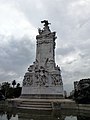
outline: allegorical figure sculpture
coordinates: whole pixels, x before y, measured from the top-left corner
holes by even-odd
[[[50,23],[46,20],[44,20],[40,22],[45,24],[44,25],[43,29],[40,29],[39,27],[38,32],[40,34],[36,36],[36,58],[34,63],[33,61],[33,65],[30,65],[29,69],[28,67],[28,72],[26,72],[24,78],[23,82],[22,93],[21,97],[39,98],[59,98],[63,97],[63,85],[62,81],[61,72],[60,68],[55,64],[55,41],[56,37],[55,32],[51,32],[51,30],[49,28]]]

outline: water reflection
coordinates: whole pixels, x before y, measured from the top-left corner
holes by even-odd
[[[68,110],[54,111],[41,111],[31,110],[27,110],[11,109],[3,109],[1,110],[0,111],[0,120],[90,120],[90,117],[89,112],[85,112],[85,111],[82,112],[78,111],[80,112],[73,110],[72,111]]]

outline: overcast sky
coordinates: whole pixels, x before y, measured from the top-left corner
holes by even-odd
[[[63,83],[64,83],[64,89],[68,90],[70,92],[73,87],[73,83],[74,81],[78,81],[83,78],[89,78],[90,76],[90,0],[0,0],[0,84],[4,81],[8,81],[10,82],[15,79],[18,82],[22,82],[23,78],[24,75],[27,70],[28,66],[34,62],[35,58],[36,40],[35,38],[38,33],[37,31],[38,27],[42,27],[41,23],[40,22],[41,20],[48,19],[50,23],[51,21],[51,25],[50,27],[52,31],[56,31],[57,33],[56,46],[56,63],[61,67]]]

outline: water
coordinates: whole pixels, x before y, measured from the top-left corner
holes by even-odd
[[[52,111],[42,111],[30,110],[10,109],[1,109],[0,112],[0,120],[90,120],[90,115],[89,111],[87,112],[83,111],[83,112],[78,111],[80,112],[73,110],[68,110]]]

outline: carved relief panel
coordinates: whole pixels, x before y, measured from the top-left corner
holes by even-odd
[[[36,81],[37,86],[46,86],[48,82],[48,74],[46,70],[45,71],[44,67],[41,66],[40,68],[35,71],[35,75]]]
[[[62,84],[62,80],[60,75],[59,74],[57,75],[58,74],[55,74],[51,75],[52,80],[52,84],[55,85],[61,85]]]
[[[24,78],[23,82],[23,86],[31,86],[33,83],[33,75],[29,74],[30,75],[25,75]]]

